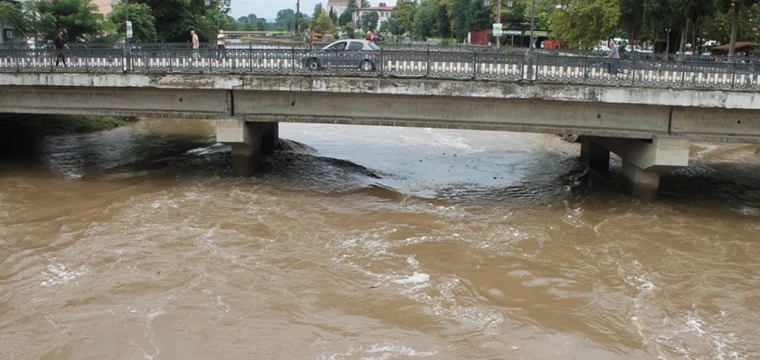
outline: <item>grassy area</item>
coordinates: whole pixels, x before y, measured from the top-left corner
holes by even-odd
[[[48,126],[54,126],[59,134],[76,133],[87,133],[110,130],[135,122],[138,118],[130,117],[97,116],[63,115],[57,115],[47,119]]]
[[[135,122],[138,118],[128,117],[99,116],[59,115],[35,114],[0,114],[0,153],[12,153],[23,147],[33,146],[46,136],[89,133],[110,130]]]

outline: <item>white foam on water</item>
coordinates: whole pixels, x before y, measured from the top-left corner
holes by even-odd
[[[429,282],[430,276],[422,272],[415,272],[414,274],[408,277],[400,279],[394,280],[391,282],[402,285],[413,284],[421,284]]]
[[[361,345],[357,347],[351,347],[346,351],[341,353],[321,354],[315,358],[319,360],[334,360],[353,359],[376,360],[404,359],[413,358],[422,358],[437,355],[438,351],[434,349],[425,351],[415,349],[401,343],[377,343],[369,345]]]
[[[89,273],[89,269],[83,265],[78,269],[68,269],[64,264],[49,264],[43,272],[43,276],[47,277],[47,280],[41,283],[41,286],[46,286],[44,287],[59,285],[64,285],[81,277]]]
[[[744,206],[739,209],[735,210],[734,210],[746,216],[760,217],[760,208],[756,208],[747,206]]]

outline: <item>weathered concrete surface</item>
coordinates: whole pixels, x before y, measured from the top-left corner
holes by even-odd
[[[279,131],[277,123],[249,122],[238,119],[220,119],[215,122],[216,128],[217,142],[231,145],[232,151],[232,172],[234,176],[250,176],[261,166],[264,156],[271,155],[275,150],[279,141]]]
[[[448,96],[463,96],[475,98],[538,99],[557,101],[571,101],[601,103],[727,109],[760,110],[760,93],[751,91],[699,89],[674,89],[619,86],[535,83],[407,78],[359,78],[332,76],[287,75],[270,75],[174,74],[157,75],[134,74],[109,74],[5,73],[0,75],[0,86],[102,87],[176,89],[277,91],[318,92],[354,94]]]
[[[558,104],[543,100],[504,100],[456,97],[451,98],[423,96],[398,97],[394,96],[373,96],[362,94],[353,95],[349,98],[336,99],[334,94],[321,93],[235,92],[235,116],[255,121],[327,123],[419,127],[434,127],[513,131],[543,133],[564,133],[637,138],[651,138],[653,134],[668,134],[668,118],[670,111],[667,107],[641,107],[626,105],[575,103]]]
[[[204,90],[176,89],[169,91],[151,88],[70,87],[50,87],[14,86],[12,87],[0,87],[0,112],[7,113],[68,114],[99,115],[145,116],[154,117],[205,118],[225,116],[232,116],[231,92],[220,90]]]
[[[628,139],[597,137],[590,139],[616,154],[630,163],[644,170],[659,171],[664,171],[673,170],[688,166],[690,155],[690,142],[682,138],[663,136],[655,136],[652,141],[633,139]]]
[[[697,141],[760,143],[760,120],[754,115],[760,111],[760,92],[620,87],[612,86],[404,78],[362,78],[327,76],[263,76],[202,74],[181,75],[15,73],[0,75],[0,112],[187,117],[213,119],[231,117],[267,122],[311,122],[368,125],[407,126],[585,135],[606,137],[647,139],[669,135]]]
[[[594,148],[593,143],[619,155],[623,160],[623,187],[630,195],[639,200],[652,201],[657,197],[661,172],[670,170],[674,170],[688,166],[690,155],[690,142],[682,138],[667,136],[656,136],[650,141],[646,140],[597,137],[585,137],[582,152],[587,152],[592,150],[586,150],[587,142],[589,143],[588,148],[597,152],[597,159],[590,158],[590,161],[601,161],[601,150]],[[591,156],[584,153],[583,158]],[[606,163],[609,164],[609,156]]]
[[[625,191],[634,198],[640,200],[649,202],[656,200],[658,194],[661,171],[644,170],[632,163],[624,159],[622,169],[623,177],[622,186]]]
[[[610,150],[609,150],[600,144],[596,142],[590,137],[582,137],[581,156],[582,161],[589,165],[591,169],[602,172],[606,172],[609,170],[610,162]]]

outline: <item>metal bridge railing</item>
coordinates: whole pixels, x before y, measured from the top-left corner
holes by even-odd
[[[264,74],[305,74],[416,77],[518,81],[523,80],[545,82],[621,85],[655,87],[760,90],[760,61],[749,59],[738,61],[705,61],[701,59],[665,60],[632,57],[618,60],[608,60],[600,56],[536,54],[532,62],[528,62],[527,55],[519,53],[438,50],[434,48],[351,52],[347,51],[331,52],[292,47],[231,46],[224,51],[217,50],[212,44],[205,44],[198,49],[193,49],[186,44],[133,44],[126,49],[121,45],[102,46],[64,50],[18,48],[0,49],[0,73],[28,72],[107,73],[205,73]],[[61,53],[66,59],[67,66],[55,62]],[[610,65],[619,70],[618,74],[610,74]],[[531,80],[526,77],[529,73],[535,74]],[[528,66],[533,66],[532,72],[528,71]]]

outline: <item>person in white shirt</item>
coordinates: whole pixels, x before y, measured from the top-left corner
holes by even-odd
[[[223,30],[220,30],[218,35],[217,36],[217,42],[216,40],[217,48],[217,58],[226,58],[226,35],[225,35]]]
[[[198,60],[199,56],[199,45],[200,45],[198,37],[194,29],[191,29],[190,32],[192,44],[193,54],[193,58]]]
[[[610,40],[609,44],[610,52],[606,57],[608,59],[612,59],[608,63],[608,72],[616,77],[619,72],[618,64],[620,57],[619,49],[614,40]]]

